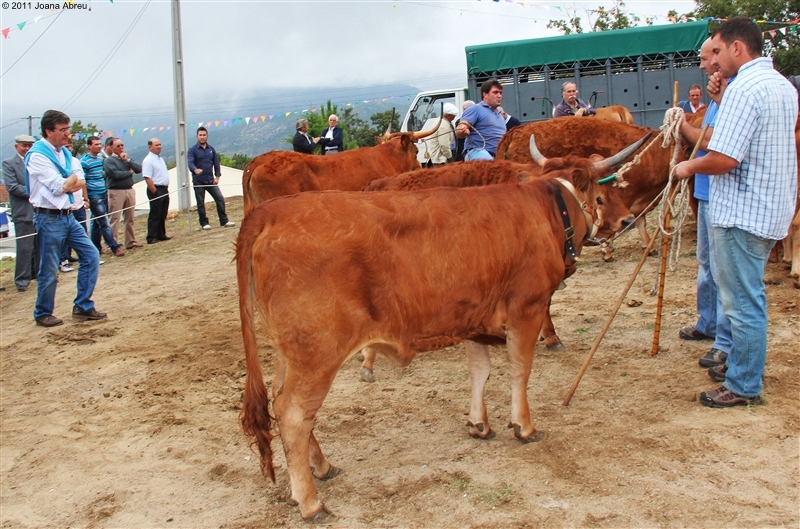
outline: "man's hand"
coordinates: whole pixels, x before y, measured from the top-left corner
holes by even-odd
[[[76,174],[72,173],[69,177],[65,179],[62,188],[64,193],[69,193],[75,191],[81,188],[81,184]]]
[[[722,76],[720,72],[716,72],[710,76],[707,86],[707,90],[709,97],[719,105],[727,85],[727,81]]]
[[[694,175],[694,172],[690,171],[688,165],[689,167],[689,161],[683,161],[676,165],[674,170],[673,175],[676,179],[685,179],[690,177]]]
[[[584,108],[579,108],[575,113],[575,117],[579,117],[583,116],[586,112],[586,109]]]
[[[202,169],[198,168],[197,168],[193,171],[195,175],[196,174],[199,175],[203,172]]]
[[[218,176],[216,177],[215,177],[213,181],[213,185],[218,185],[218,183],[220,179],[220,177]]]
[[[456,128],[455,131],[457,138],[463,138],[469,136],[470,132],[468,123],[462,120]]]

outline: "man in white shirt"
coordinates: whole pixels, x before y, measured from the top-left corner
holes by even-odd
[[[146,238],[148,245],[172,239],[165,233],[165,223],[169,207],[169,196],[168,191],[169,179],[168,170],[165,162],[160,155],[162,148],[161,141],[157,138],[151,138],[148,142],[149,153],[142,162],[142,174],[147,186],[147,195],[150,202],[150,210],[147,223],[147,234]]]
[[[82,188],[84,184],[73,169],[73,157],[64,147],[70,138],[70,117],[59,111],[47,110],[41,118],[42,139],[35,143],[26,156],[25,161],[29,179],[30,201],[34,209],[34,221],[40,244],[40,260],[36,303],[33,315],[37,325],[48,327],[60,325],[64,322],[53,315],[57,282],[56,274],[62,244],[66,241],[77,253],[80,265],[77,277],[77,294],[74,300],[72,314],[73,318],[80,321],[105,319],[107,314],[97,311],[91,298],[97,281],[99,264],[99,253],[84,230],[73,216],[71,208],[75,201],[71,193]]]

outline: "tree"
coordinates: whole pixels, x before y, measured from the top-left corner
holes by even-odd
[[[642,20],[637,16],[626,12],[626,6],[624,0],[615,0],[614,5],[611,9],[607,9],[603,6],[599,6],[596,10],[587,10],[587,21],[592,32],[612,30],[628,28],[637,26]],[[556,29],[560,31],[565,35],[574,33],[579,34],[584,32],[581,17],[575,16],[570,18],[566,21],[562,20],[550,20],[546,27],[550,29]],[[652,25],[652,19],[645,17],[645,25]],[[591,20],[594,15],[594,21]]]
[[[87,142],[87,136],[94,135],[101,138],[100,130],[94,124],[90,123],[85,127],[83,127],[81,120],[77,120],[72,123],[70,130],[73,138],[72,143],[72,153],[74,157],[78,158],[87,152],[88,150],[86,146]]]
[[[230,157],[220,152],[219,156],[220,160],[220,164],[225,166],[243,170],[247,165],[253,158],[244,154],[237,153]]]

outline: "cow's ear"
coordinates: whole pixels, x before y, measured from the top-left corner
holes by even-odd
[[[404,133],[401,137],[401,144],[403,148],[406,148],[411,142],[410,136]]]

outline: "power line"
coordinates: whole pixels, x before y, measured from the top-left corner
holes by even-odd
[[[78,90],[62,107],[66,111],[91,85],[110,62],[134,28],[143,15],[145,11],[150,4],[152,0],[148,0],[118,41],[109,53],[95,70]]]
[[[61,10],[47,27],[22,54],[7,70],[0,75],[0,79],[17,64],[38,41],[52,26],[55,22],[66,10]]]

